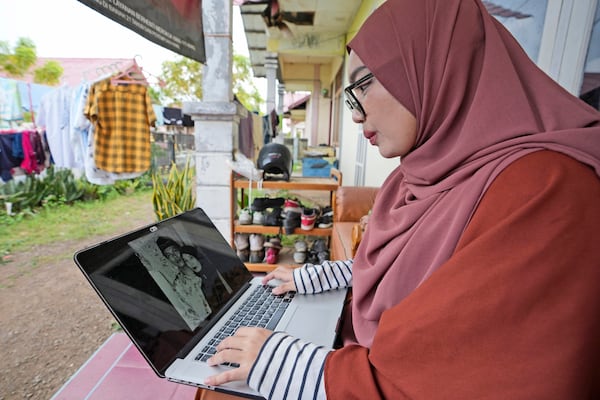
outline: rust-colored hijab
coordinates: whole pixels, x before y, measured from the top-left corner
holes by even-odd
[[[450,257],[487,187],[504,168],[517,159],[531,152],[548,149],[564,153],[592,167],[600,176],[600,114],[564,90],[536,67],[505,28],[488,14],[480,0],[387,0],[367,19],[348,47],[358,55],[383,86],[416,116],[418,128],[416,145],[384,182],[374,206],[367,231],[359,247],[354,264],[352,320],[356,339],[361,345],[370,346],[382,312],[396,305],[424,281]]]

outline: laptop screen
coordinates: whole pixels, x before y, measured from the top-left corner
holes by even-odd
[[[172,218],[78,252],[75,256],[76,261],[106,303],[110,307],[124,329],[134,338],[144,355],[161,374],[193,336],[211,323],[227,302],[253,277],[217,229],[201,209],[197,208]]]

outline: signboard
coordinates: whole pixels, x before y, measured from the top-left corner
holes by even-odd
[[[206,61],[202,23],[202,17],[201,0],[79,0],[80,2],[157,44],[179,54],[202,63]]]

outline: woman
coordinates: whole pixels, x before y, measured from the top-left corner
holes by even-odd
[[[283,334],[245,327],[221,343],[211,363],[238,362],[241,367],[208,379],[211,385],[242,378],[268,398],[304,398],[477,399],[576,399],[600,397],[599,377],[600,355],[600,246],[596,244],[600,225],[600,114],[563,90],[534,65],[503,26],[488,14],[480,0],[388,0],[369,17],[348,47],[350,82],[347,97],[355,122],[362,123],[365,137],[386,157],[401,157],[401,164],[382,185],[353,265],[352,335],[346,335],[343,349],[321,349]],[[302,288],[307,277],[324,268],[294,271],[278,271],[265,277],[288,280],[281,289]]]

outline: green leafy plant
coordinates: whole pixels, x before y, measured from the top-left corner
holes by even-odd
[[[155,172],[152,177],[153,185],[153,194],[152,199],[155,215],[159,221],[173,216],[191,209],[195,207],[195,199],[194,186],[195,170],[189,158],[181,171],[175,163],[172,164],[165,181],[159,171]]]
[[[72,205],[78,202],[101,200],[103,201],[125,195],[130,195],[136,192],[149,190],[151,183],[151,178],[149,174],[145,174],[135,179],[118,181],[112,185],[98,185],[90,183],[84,176],[76,178],[70,170],[64,169],[55,169],[51,166],[44,171],[44,176],[29,175],[20,181],[12,180],[0,186],[0,223],[10,223],[16,219],[21,219],[26,216],[35,216],[40,209],[47,209],[62,205]],[[10,207],[10,214],[7,212]]]

